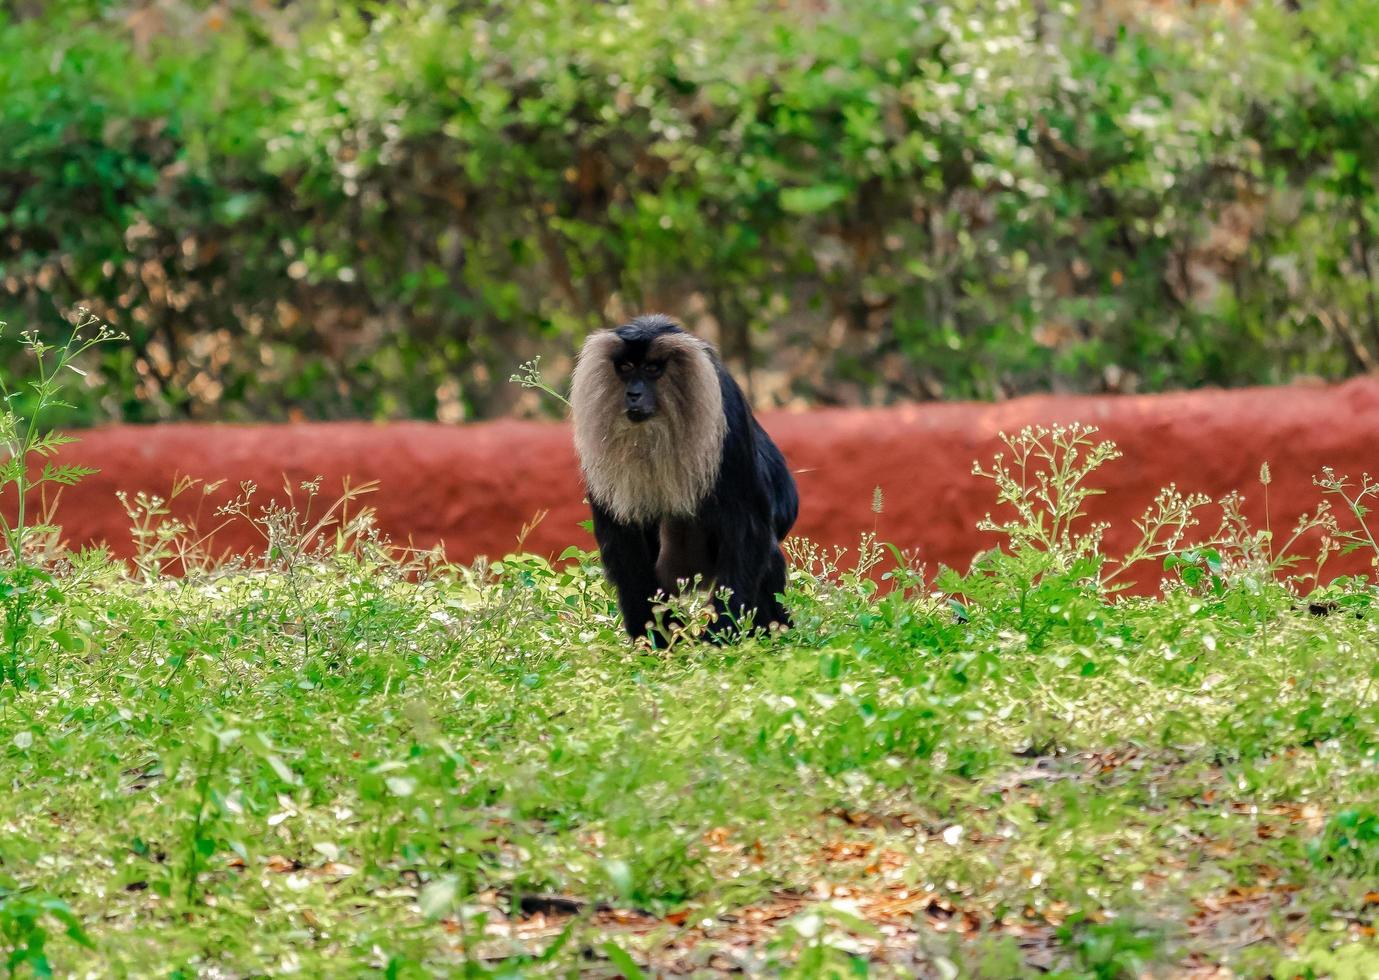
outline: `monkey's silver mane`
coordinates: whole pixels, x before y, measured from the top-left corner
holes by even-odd
[[[623,383],[618,379],[612,360],[623,342],[611,330],[590,335],[578,358],[572,381],[574,440],[590,497],[622,523],[647,523],[669,516],[692,516],[712,488],[717,477],[727,426],[718,376],[706,342],[685,332],[661,334],[650,343],[654,356],[666,358],[666,371],[659,385],[660,411],[646,422],[634,423],[625,418]]]

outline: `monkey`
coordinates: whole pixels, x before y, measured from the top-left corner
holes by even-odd
[[[786,586],[786,567],[780,544],[795,522],[799,507],[798,491],[780,450],[756,420],[743,393],[710,344],[686,331],[670,316],[651,314],[589,336],[577,357],[571,388],[574,440],[593,517],[593,529],[606,574],[615,589],[625,629],[634,640],[645,636],[658,647],[668,638],[651,624],[656,593],[676,594],[680,582],[697,577],[714,596],[716,618],[708,638],[718,641],[735,636],[751,614],[754,629],[791,625],[788,614],[778,598]],[[730,590],[726,604],[718,593]]]

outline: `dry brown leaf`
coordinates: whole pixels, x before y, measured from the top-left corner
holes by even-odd
[[[266,869],[275,873],[288,873],[298,870],[301,866],[298,862],[281,855],[272,855],[266,859],[265,864]]]

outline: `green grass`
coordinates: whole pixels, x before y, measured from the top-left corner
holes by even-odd
[[[685,642],[659,653],[627,643],[594,556],[576,553],[557,565],[526,555],[465,569],[389,555],[359,518],[318,526],[289,508],[237,507],[266,534],[257,567],[169,558],[194,533],[149,519],[139,571],[93,556],[61,556],[0,571],[0,603],[10,612],[0,709],[0,960],[18,972],[113,976],[604,976],[691,972],[814,976],[1140,976],[1379,976],[1379,611],[1373,586],[1350,579],[1309,595],[1273,576],[1267,537],[1238,530],[1194,551],[1169,532],[1175,579],[1158,598],[1113,598],[1094,538],[1049,533],[1081,500],[1064,462],[1090,445],[1080,436],[1045,459],[1058,495],[1005,528],[1009,549],[935,581],[866,538],[847,562],[798,545],[788,599],[797,623],[789,634],[723,648]]]

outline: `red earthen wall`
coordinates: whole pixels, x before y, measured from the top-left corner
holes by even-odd
[[[803,503],[797,532],[824,543],[855,545],[859,531],[875,528],[881,538],[918,551],[925,562],[966,566],[973,554],[994,542],[973,527],[995,504],[990,484],[970,474],[973,459],[987,461],[998,448],[998,434],[1033,424],[1085,422],[1118,443],[1125,457],[1106,466],[1094,481],[1108,492],[1093,502],[1092,516],[1115,522],[1107,542],[1113,550],[1135,536],[1131,522],[1167,483],[1217,496],[1235,488],[1247,494],[1247,514],[1263,522],[1263,499],[1257,479],[1261,462],[1269,461],[1274,477],[1270,498],[1272,525],[1279,532],[1320,500],[1311,478],[1326,464],[1357,477],[1364,470],[1379,472],[1379,380],[1363,379],[1332,387],[1314,386],[1111,397],[1028,397],[996,404],[946,403],[881,409],[767,413],[761,418],[796,472]],[[323,476],[323,492],[333,496],[343,479],[380,481],[380,490],[369,498],[390,538],[428,546],[442,540],[454,560],[510,552],[522,525],[544,509],[550,513],[527,540],[527,550],[554,556],[570,543],[592,546],[592,539],[577,524],[586,518],[568,426],[556,423],[500,421],[473,425],[336,423],[262,426],[163,425],[150,427],[118,426],[86,431],[62,458],[99,467],[101,473],[64,492],[58,517],[71,544],[106,542],[118,554],[130,553],[129,525],[114,495],[117,489],[167,494],[178,474],[227,482],[212,499],[223,502],[241,480],[256,481],[262,499],[281,491],[284,473],[295,482]],[[248,528],[237,524],[219,535],[218,544],[241,550],[258,544]],[[879,517],[870,512],[874,486],[884,489],[885,509]]]

